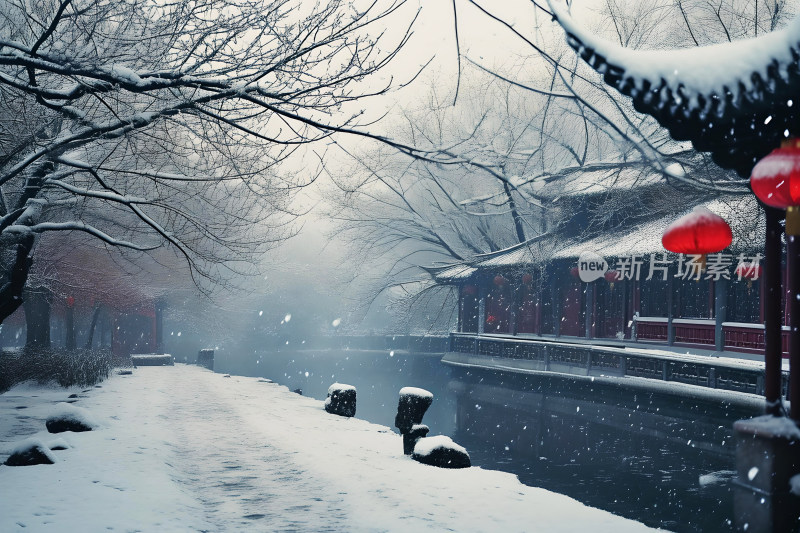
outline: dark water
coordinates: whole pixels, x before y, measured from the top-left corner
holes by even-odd
[[[422,387],[436,396],[424,419],[432,434],[447,434],[468,449],[474,465],[515,473],[522,483],[565,494],[591,506],[671,531],[733,531],[731,478],[734,468],[733,421],[759,413],[745,412],[723,404],[697,403],[672,396],[649,394],[561,378],[522,377],[458,370],[440,363],[440,356],[368,351],[311,351],[263,353],[248,360],[216,359],[218,372],[268,377],[292,389],[301,388],[304,395],[324,400],[329,385],[336,381],[353,385],[358,389],[357,417],[392,427],[400,388],[407,386]]]

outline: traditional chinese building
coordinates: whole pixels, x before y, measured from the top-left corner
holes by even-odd
[[[763,245],[763,216],[754,198],[738,196],[717,198],[700,204],[726,219],[733,228],[734,242],[723,252],[702,257],[677,255],[665,251],[660,238],[668,225],[692,207],[629,225],[622,219],[585,231],[592,205],[608,195],[608,188],[600,194],[590,189],[571,194],[572,217],[549,233],[501,251],[479,256],[472,261],[429,269],[437,282],[459,287],[458,331],[463,333],[613,339],[707,349],[757,353],[763,350],[763,318],[761,264]],[[642,220],[630,212],[628,220]],[[594,259],[580,262],[581,257]]]

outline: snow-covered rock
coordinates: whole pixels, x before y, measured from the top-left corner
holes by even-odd
[[[98,423],[90,413],[85,409],[63,402],[57,404],[46,420],[46,426],[49,433],[59,433],[67,431],[79,432],[90,431],[99,427]]]
[[[443,435],[438,436],[422,438],[417,441],[413,451],[412,458],[424,464],[444,468],[466,468],[471,466],[470,458],[465,448],[453,442],[451,438]]]
[[[356,406],[357,392],[355,386],[339,383],[334,383],[329,387],[327,397],[325,401],[325,410],[330,413],[347,417],[353,417],[356,412]]]
[[[55,456],[45,444],[39,438],[29,438],[20,442],[12,449],[11,454],[7,459],[4,464],[8,466],[30,466],[44,464],[53,464],[58,461]]]
[[[418,440],[427,436],[430,430],[428,426],[423,424],[415,424],[408,433],[404,434],[403,437],[404,455],[410,455],[413,453],[415,446]]]

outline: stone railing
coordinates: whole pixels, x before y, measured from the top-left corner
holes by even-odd
[[[450,352],[505,362],[503,368],[514,372],[515,365],[522,371],[545,371],[587,376],[623,377],[629,376],[669,382],[683,383],[707,388],[726,390],[762,395],[764,391],[764,374],[763,365],[757,362],[705,356],[661,353],[651,353],[622,345],[607,345],[587,343],[571,343],[565,340],[512,338],[500,336],[453,333],[450,338]],[[783,385],[785,391],[789,375],[784,372]]]

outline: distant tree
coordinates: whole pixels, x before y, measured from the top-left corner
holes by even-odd
[[[408,25],[385,38],[385,21],[400,14],[404,0],[367,2],[336,0],[320,3],[281,0],[202,0],[170,3],[146,0],[110,2],[90,0],[5,1],[0,10],[0,322],[22,304],[23,291],[32,263],[37,235],[83,233],[98,239],[102,246],[146,254],[168,246],[187,263],[198,285],[219,284],[242,272],[274,244],[291,233],[291,194],[316,178],[313,164],[296,171],[280,165],[306,144],[358,126],[362,111],[356,101],[388,90],[388,85],[372,90],[360,82],[384,68],[408,39]]]
[[[735,172],[719,169],[707,154],[695,152],[688,143],[675,142],[654,119],[636,112],[629,100],[607,86],[600,75],[589,67],[566,45],[562,31],[545,35],[531,12],[516,11],[524,21],[499,15],[475,0],[466,0],[466,8],[481,11],[487,23],[502,28],[502,35],[528,56],[512,69],[488,67],[479,59],[464,58],[501,79],[528,92],[531,99],[549,99],[543,123],[557,130],[565,117],[581,117],[587,126],[586,143],[600,141],[601,150],[589,155],[584,163],[631,164],[647,165],[677,187],[689,188],[701,194],[748,194],[748,185]],[[586,22],[597,33],[628,48],[645,49],[692,47],[755,36],[776,29],[798,9],[798,1],[721,0],[712,2],[705,0],[651,0],[644,2],[625,0],[607,0],[599,5],[596,16]],[[550,15],[546,2],[535,0],[534,13]]]
[[[96,326],[102,321],[108,321],[111,316],[145,310],[152,311],[157,303],[172,293],[188,290],[191,284],[187,265],[167,249],[157,250],[147,255],[120,253],[113,248],[107,248],[91,236],[81,233],[62,234],[47,233],[41,236],[36,249],[38,256],[29,273],[24,304],[27,336],[26,344],[30,346],[48,346],[52,340],[70,349],[78,348],[78,329],[84,331],[83,347],[89,348],[93,345]],[[50,317],[53,313],[62,318],[64,338],[50,339]]]
[[[339,223],[334,233],[350,245],[360,288],[368,287],[363,298],[367,305],[385,290],[405,309],[424,299],[429,309],[441,302],[430,293],[443,290],[432,283],[423,268],[436,262],[461,261],[542,235],[572,223],[576,208],[585,213],[585,226],[569,228],[572,236],[623,227],[655,217],[673,214],[691,204],[722,194],[749,194],[746,181],[714,164],[710,157],[670,138],[654,119],[638,114],[628,100],[607,87],[599,75],[582,63],[564,41],[563,33],[541,31],[544,25],[525,17],[526,9],[504,10],[521,18],[511,20],[495,15],[492,5],[469,0],[452,4],[458,9],[476,9],[484,14],[486,24],[501,27],[523,56],[502,64],[464,54],[459,59],[459,82],[446,89],[442,79],[436,79],[425,102],[403,114],[405,121],[394,130],[405,142],[439,155],[435,162],[402,158],[381,149],[353,154],[355,163],[341,172],[336,181],[343,194],[326,196],[333,205],[330,216]],[[595,21],[597,31],[631,48],[693,46],[753,35],[776,28],[791,12],[789,2],[705,1],[696,0],[634,2],[610,0],[602,4]],[[608,190],[598,193],[590,204],[564,200],[592,184]],[[545,258],[558,241],[536,251]],[[546,4],[533,2],[536,11],[547,12]],[[649,187],[659,181],[663,187]]]

